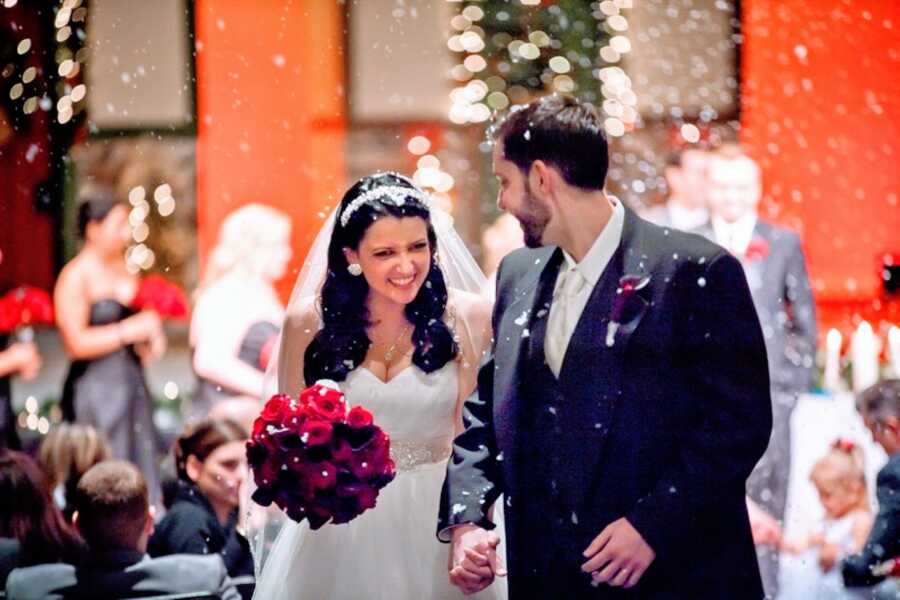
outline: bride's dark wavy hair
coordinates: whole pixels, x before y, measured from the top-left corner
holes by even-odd
[[[372,342],[367,336],[366,327],[371,324],[366,303],[369,290],[365,277],[350,275],[343,248],[357,249],[367,229],[381,217],[417,217],[425,220],[432,259],[428,275],[414,300],[405,307],[405,316],[414,327],[412,335],[414,350],[412,363],[426,373],[438,370],[458,355],[459,348],[450,329],[443,320],[448,298],[446,283],[437,262],[437,240],[428,208],[413,195],[408,196],[403,204],[398,206],[386,198],[369,200],[353,212],[345,227],[341,223],[341,217],[349,204],[362,194],[379,187],[392,186],[416,189],[407,178],[391,173],[380,173],[362,178],[347,191],[341,201],[333,234],[329,244],[327,270],[321,293],[320,304],[323,326],[306,349],[304,357],[304,378],[308,385],[323,378],[341,382],[354,369],[362,363]]]

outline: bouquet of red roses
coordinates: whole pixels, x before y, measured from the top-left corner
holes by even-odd
[[[395,466],[390,456],[390,437],[373,423],[372,415],[359,405],[348,410],[343,394],[333,382],[321,381],[301,392],[298,400],[283,394],[272,396],[254,423],[251,439],[247,444],[247,456],[257,488],[252,497],[255,502],[266,507],[273,502],[297,523],[308,518],[311,529],[316,530],[330,521],[336,524],[348,522],[374,506],[380,489],[387,485],[395,477]]]
[[[180,287],[159,275],[153,274],[141,279],[137,292],[131,304],[135,310],[155,310],[162,319],[185,319],[188,315],[188,302],[184,292]]]
[[[31,341],[32,336],[31,327],[37,325],[52,325],[54,321],[54,313],[52,304],[49,294],[41,289],[28,286],[20,286],[10,291],[0,299],[0,332],[8,333],[18,329],[20,341]]]

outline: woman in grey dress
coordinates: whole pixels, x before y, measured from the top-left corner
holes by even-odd
[[[72,362],[64,385],[62,407],[65,420],[91,424],[106,435],[114,458],[130,460],[144,472],[153,502],[159,497],[158,458],[165,449],[152,420],[152,400],[144,379],[143,363],[159,357],[165,350],[165,338],[159,316],[153,311],[135,312],[130,306],[139,285],[138,277],[127,270],[123,252],[131,236],[126,205],[117,202],[111,193],[98,193],[82,202],[78,214],[79,231],[84,240],[84,247],[62,270],[54,292],[56,319],[65,350]]]

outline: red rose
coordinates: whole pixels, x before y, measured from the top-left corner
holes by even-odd
[[[333,460],[337,463],[347,463],[353,459],[353,451],[349,442],[344,439],[333,437],[332,442],[331,451]]]
[[[0,300],[0,333],[7,333],[12,331],[19,323],[20,318],[19,313],[14,303],[10,297],[5,297]]]
[[[316,489],[328,489],[334,487],[337,482],[337,468],[331,463],[327,461],[322,461],[315,463],[306,463],[301,469],[306,480]]]
[[[770,248],[768,241],[761,237],[756,236],[751,240],[744,254],[744,257],[751,262],[765,258],[769,254]]]
[[[349,412],[347,416],[347,422],[350,427],[357,429],[370,426],[373,424],[373,419],[372,414],[361,406],[354,406]]]
[[[316,384],[308,392],[304,392],[304,399],[307,399],[311,408],[322,417],[333,422],[343,422],[346,417],[347,409],[343,394],[337,390]]]
[[[306,421],[300,427],[300,432],[301,440],[308,446],[314,446],[328,443],[331,439],[333,429],[331,423],[324,421]]]
[[[277,462],[272,459],[271,454],[269,459],[264,461],[258,466],[253,469],[254,479],[255,484],[261,487],[274,485],[278,478],[279,466]]]
[[[269,424],[274,424],[281,425],[283,417],[291,410],[291,397],[285,394],[278,394],[271,397],[264,407],[260,417]]]
[[[362,511],[373,508],[375,507],[378,494],[378,490],[374,489],[371,487],[362,487],[355,494],[359,510]]]
[[[183,290],[175,284],[158,275],[154,274],[141,279],[139,286],[131,305],[135,310],[154,310],[164,319],[185,319],[188,315],[188,302]]]
[[[263,433],[267,424],[265,420],[261,417],[258,417],[254,420],[252,429],[251,438],[255,438]]]

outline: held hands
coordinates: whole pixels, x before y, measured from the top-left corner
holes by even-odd
[[[746,502],[753,540],[755,545],[771,545],[776,546],[782,543],[782,530],[777,520],[747,496]]]
[[[480,591],[492,583],[495,576],[506,576],[506,571],[501,558],[497,554],[496,549],[501,539],[497,534],[471,524],[467,524],[453,528],[449,560],[449,576],[451,583],[457,586],[467,595]]]
[[[630,588],[636,585],[655,558],[655,553],[638,532],[625,518],[620,518],[607,526],[590,544],[583,554],[588,559],[582,566],[582,571],[592,574],[592,585],[597,586],[602,583],[606,583],[613,587],[621,587]]]

